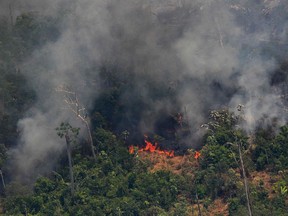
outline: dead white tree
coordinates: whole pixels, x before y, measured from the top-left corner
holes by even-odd
[[[235,147],[234,151],[238,151],[240,162],[240,164],[237,160],[232,150],[230,150],[237,165],[238,164],[239,165],[242,172],[243,182],[244,180],[244,186],[247,204],[248,214],[250,216],[252,216],[251,203],[250,197],[248,180],[244,163],[242,149],[242,141],[237,138],[236,133],[235,136],[235,142],[228,142],[224,145],[229,145]],[[210,116],[215,122],[210,122],[206,124],[201,125],[201,128],[204,128],[211,131],[213,133],[214,133],[214,129],[220,126],[218,122],[226,122],[229,117],[230,119],[228,110],[224,110],[224,113],[220,111],[211,111]],[[244,105],[240,104],[237,107],[237,112],[238,110],[239,114],[235,116],[232,116],[236,122],[240,119],[245,119],[244,116],[245,114],[244,109]]]
[[[84,124],[87,130],[88,135],[88,139],[91,149],[92,155],[94,160],[96,160],[96,156],[95,149],[90,126],[90,119],[87,112],[86,108],[81,104],[77,95],[76,92],[75,92],[64,85],[61,85],[56,88],[57,93],[58,92],[60,92],[62,93],[64,97],[64,101],[68,109],[73,113],[74,113],[77,118]]]
[[[245,192],[247,203],[247,207],[249,215],[250,216],[252,216],[251,204],[250,199],[249,193],[249,189],[246,173],[244,164],[242,155],[242,151],[241,149],[242,145],[241,141],[237,143],[238,145],[238,149],[240,161],[244,182]]]
[[[250,197],[249,187],[247,177],[245,168],[243,160],[242,149],[242,140],[238,141],[237,136],[235,136],[235,141],[238,148],[238,150],[240,162],[242,173],[243,178],[244,182],[245,192],[247,204],[247,208],[248,210],[249,216],[252,216],[251,204]],[[239,113],[240,119],[245,119],[244,116],[245,116],[245,112],[244,110],[245,106],[241,104],[240,103],[237,107],[237,109],[240,114]]]
[[[242,142],[237,140],[237,136],[236,138],[236,144],[228,142],[225,144],[227,145],[229,144],[230,145],[238,148],[238,152],[240,161],[240,166],[242,172],[242,176],[244,181],[244,186],[246,198],[248,212],[249,216],[252,216],[251,204],[250,197],[249,186],[248,181],[244,164],[242,150]],[[239,164],[234,155],[233,154],[234,159],[238,165],[239,165]]]

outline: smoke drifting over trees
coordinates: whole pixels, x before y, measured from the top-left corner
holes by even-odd
[[[21,132],[21,139],[14,155],[21,171],[28,173],[35,168],[35,164],[53,152],[60,152],[65,146],[61,146],[54,129],[63,121],[71,121],[77,126],[81,126],[73,114],[62,108],[65,106],[60,95],[55,90],[60,84],[70,86],[77,94],[89,112],[93,111],[94,102],[103,91],[103,86],[112,85],[105,81],[105,76],[113,76],[120,84],[121,94],[117,96],[121,107],[125,109],[125,114],[115,127],[119,131],[127,129],[145,132],[154,130],[158,117],[164,113],[184,113],[192,128],[189,146],[194,147],[200,125],[204,123],[209,110],[225,106],[235,110],[238,104],[244,104],[246,123],[242,126],[248,131],[252,131],[259,121],[264,115],[266,119],[277,118],[280,124],[285,121],[283,102],[277,90],[277,86],[271,86],[271,78],[279,67],[280,56],[287,51],[287,18],[288,6],[285,1],[250,1],[240,0],[230,1],[220,0],[168,1],[120,0],[116,1],[92,0],[72,1],[59,0],[55,1],[12,1],[10,6],[12,14],[35,12],[56,18],[58,22],[54,38],[38,48],[24,61],[20,62],[22,72],[27,78],[37,94],[37,102],[28,112],[26,118],[20,120],[18,125]],[[2,9],[9,7],[8,1],[0,4]],[[125,89],[121,89],[121,85],[125,85]]]

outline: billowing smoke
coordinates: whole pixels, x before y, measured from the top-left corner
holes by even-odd
[[[195,133],[205,121],[209,110],[225,106],[235,110],[238,104],[244,104],[244,114],[247,121],[243,126],[247,131],[253,130],[258,120],[266,116],[283,120],[281,98],[271,86],[271,77],[278,66],[277,58],[280,52],[285,54],[285,49],[279,45],[287,42],[287,17],[288,7],[284,0],[267,1],[263,0],[253,2],[242,0],[227,1],[223,0],[211,1],[196,0],[192,1],[178,0],[163,1],[129,0],[108,1],[96,0],[66,1],[41,1],[21,1],[21,7],[17,8],[17,0],[13,5],[15,11],[38,11],[51,16],[58,16],[62,12],[60,35],[56,40],[35,51],[31,57],[21,65],[24,73],[37,93],[38,102],[27,114],[27,118],[19,120],[19,128],[22,133],[16,157],[21,169],[28,173],[35,168],[35,162],[47,157],[52,152],[60,152],[64,145],[55,134],[55,129],[61,121],[70,121],[76,126],[82,126],[69,111],[62,109],[65,105],[59,94],[55,90],[57,86],[65,84],[74,90],[88,111],[92,109],[94,101],[101,92],[99,68],[112,68],[117,71],[131,83],[131,88],[122,91],[120,99],[127,107],[127,119],[131,118],[135,100],[139,99],[144,108],[139,114],[139,127],[142,132],[154,130],[156,118],[162,113],[183,113]],[[189,144],[193,147],[193,141],[197,139],[196,134]],[[160,87],[152,90],[151,85]],[[165,91],[161,93],[159,88]]]

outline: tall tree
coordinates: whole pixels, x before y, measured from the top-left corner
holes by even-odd
[[[71,189],[71,193],[73,196],[75,190],[74,183],[73,165],[72,160],[72,149],[71,144],[72,146],[73,142],[76,142],[77,137],[79,133],[80,128],[74,128],[68,123],[61,123],[59,127],[56,128],[57,132],[57,135],[61,138],[65,137],[65,139],[67,147],[67,152],[69,167],[70,183]]]

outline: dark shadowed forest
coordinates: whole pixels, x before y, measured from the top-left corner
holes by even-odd
[[[137,0],[53,0],[41,1],[0,0],[0,215],[79,215],[204,216],[288,215],[288,3],[284,0],[189,0],[157,0],[153,1]]]

